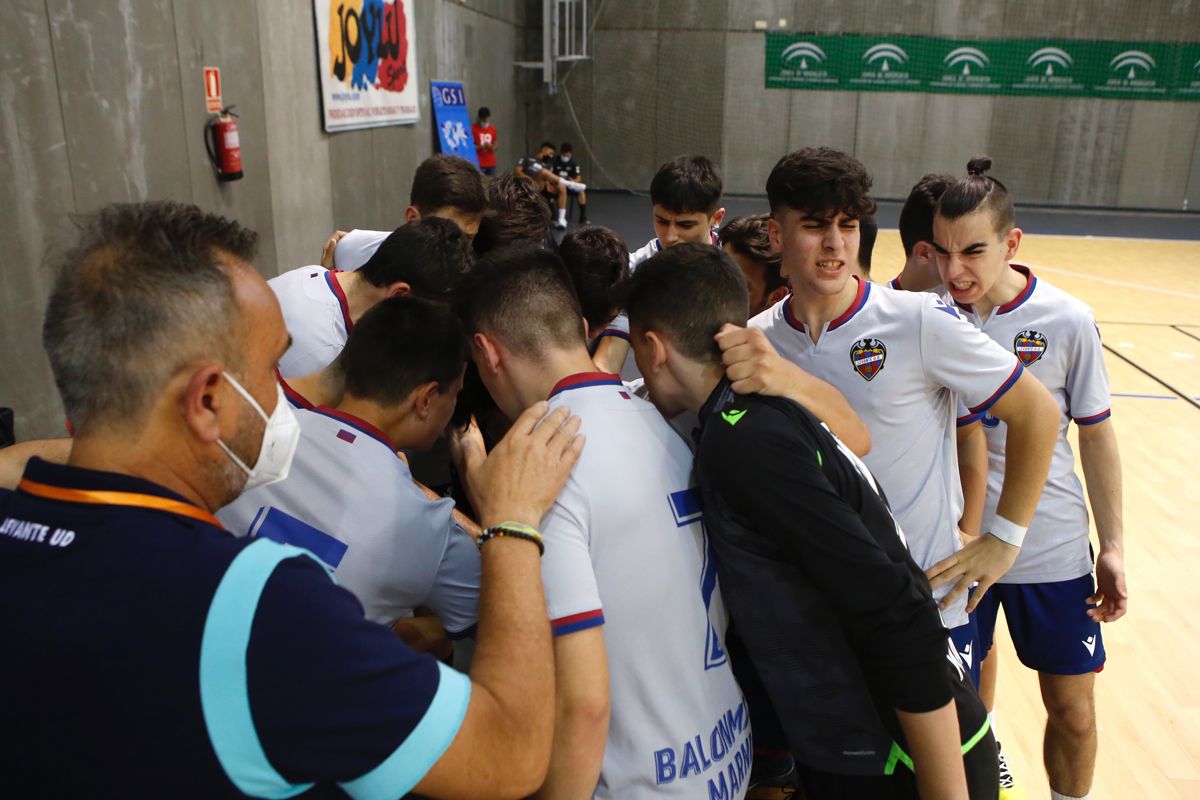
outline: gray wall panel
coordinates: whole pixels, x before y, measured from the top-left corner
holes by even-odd
[[[179,81],[185,142],[193,203],[230,217],[259,232],[259,264],[273,274],[276,259],[271,193],[271,179],[267,146],[267,131],[257,17],[254,6],[238,0],[208,0],[203,4],[184,0],[174,0]],[[203,129],[211,115],[206,111],[202,70],[210,65],[221,69],[223,103],[236,106],[244,176],[240,181],[223,182],[217,181],[205,148]]]
[[[1195,131],[1200,130],[1200,104],[1171,104],[1164,109],[1153,108],[1157,103],[1143,101],[1133,103],[1121,167],[1116,205],[1130,207],[1155,207],[1172,198],[1186,198],[1188,193],[1188,177],[1193,168],[1193,153],[1198,141]],[[1181,199],[1178,206],[1184,207]]]
[[[732,0],[729,3],[727,24],[730,31],[747,31],[756,30],[755,23],[759,21],[766,21],[769,30],[777,30],[779,19],[786,19],[785,28],[794,27],[795,0]]]
[[[300,43],[295,47],[260,47],[271,186],[272,213],[276,252],[276,264],[259,263],[260,270],[269,275],[319,261],[322,246],[333,229],[332,179],[328,138],[322,127],[312,4],[283,0],[260,0],[257,7],[259,31],[270,31],[273,38]]]
[[[844,92],[771,90],[771,96],[790,97],[790,112],[787,151],[813,146],[829,146],[848,152],[854,152],[860,97],[858,93]],[[775,160],[784,154],[778,153]]]
[[[906,197],[912,183],[927,172],[941,172],[956,175],[965,174],[966,164],[975,155],[987,152],[992,128],[993,110],[996,102],[994,98],[977,96],[929,95],[925,110],[924,123],[927,136],[920,137],[921,149],[917,163],[919,170],[896,197]],[[897,133],[902,136],[911,135],[912,131]]]
[[[1060,144],[1056,156],[1048,200],[1053,203],[1075,203],[1100,206],[1116,205],[1124,150],[1132,107],[1130,102],[1090,99],[1073,99],[1062,102],[1059,114]],[[1025,200],[1020,194],[1017,200]]]
[[[728,67],[726,71],[723,152],[721,156],[727,193],[757,194],[763,192],[767,175],[781,154],[787,150],[789,117],[791,112],[791,92],[765,89],[761,33],[728,33]]]
[[[659,34],[657,94],[654,117],[657,131],[655,166],[681,154],[697,154],[719,159],[722,153],[726,48],[724,31],[664,31]]]
[[[657,115],[658,35],[657,31],[618,31],[598,30],[596,35],[595,70],[596,79],[593,88],[593,101],[595,109],[604,109],[605,122],[595,128],[591,137],[595,148],[606,161],[606,168],[616,185],[646,191],[658,164],[655,122]],[[614,75],[622,75],[625,79],[614,79]]]
[[[47,4],[72,168],[76,206],[87,211],[109,202],[158,198],[191,199],[191,185],[180,92],[172,0],[143,0],[130,4],[120,13],[114,13],[108,4],[51,0]]]
[[[42,258],[58,231],[66,227],[67,216],[74,208],[67,148],[60,110],[53,54],[49,45],[49,24],[43,0],[20,0],[0,6],[0,29],[5,32],[5,46],[0,51],[0,169],[0,216],[5,222],[2,235],[4,259],[0,261],[0,365],[0,405],[15,409],[17,433],[21,438],[63,436],[63,414],[40,338],[43,308],[53,278]]]
[[[631,0],[607,0],[598,26],[612,38],[597,37],[593,102],[607,112],[594,123],[611,129],[588,131],[594,139],[597,167],[624,176],[616,185],[641,186],[626,178],[646,174],[644,149],[652,146],[657,160],[669,153],[704,150],[720,140],[731,192],[758,185],[757,173],[789,149],[824,144],[851,151],[873,167],[880,196],[903,196],[915,180],[930,170],[961,172],[971,154],[990,152],[1023,201],[1080,205],[1124,203],[1126,197],[1159,208],[1180,208],[1188,187],[1200,183],[1186,154],[1188,137],[1200,132],[1191,103],[1074,100],[1069,98],[965,96],[766,90],[762,87],[763,39],[753,25],[760,19],[773,31],[780,16],[788,19],[787,30],[825,33],[920,34],[984,38],[1053,37],[1180,41],[1200,40],[1200,0],[1151,0],[1142,4],[1115,0],[995,0],[991,2],[906,0],[882,4],[869,0],[735,0],[701,9],[692,2],[637,3]],[[672,43],[706,34],[723,12],[727,31],[723,68],[718,52],[695,55]],[[705,91],[689,92],[691,103],[680,101],[679,82],[707,89],[712,70],[724,68],[725,108],[714,114]],[[551,109],[560,103],[539,93],[532,118],[556,129],[564,116]],[[657,36],[661,48],[656,74],[646,72],[644,53],[629,57],[648,36]],[[1171,181],[1142,179],[1164,173],[1164,158],[1179,165]],[[779,129],[781,107],[789,108],[782,144]],[[659,88],[652,100],[648,97],[646,82],[653,77]],[[644,122],[653,104],[654,126]]]
[[[990,142],[985,151],[995,160],[997,177],[1001,177],[1017,199],[1026,202],[1044,202],[1051,195],[1058,142],[1069,134],[1060,130],[1059,114],[1060,104],[1054,99],[1001,97],[995,99],[991,124]],[[965,162],[950,171],[955,175],[965,174]]]
[[[925,130],[929,96],[917,94],[893,93],[863,93],[859,99],[854,155],[866,165],[874,180],[872,192],[881,197],[905,197],[912,184],[925,171],[922,165],[926,138],[916,132]]]

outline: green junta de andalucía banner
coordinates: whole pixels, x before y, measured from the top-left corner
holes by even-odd
[[[1013,95],[1189,101],[1200,101],[1200,43],[1125,42],[1090,40],[1066,40],[952,39],[922,36],[831,35],[767,32],[765,40],[766,88],[854,91],[895,91],[984,95]]]

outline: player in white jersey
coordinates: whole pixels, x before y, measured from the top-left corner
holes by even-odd
[[[452,499],[431,500],[414,481],[398,449],[427,450],[448,423],[461,382],[467,352],[459,319],[443,305],[414,298],[393,298],[377,305],[363,317],[341,358],[346,388],[337,406],[297,410],[302,435],[289,475],[283,481],[248,491],[217,515],[235,535],[260,536],[309,549],[332,570],[338,582],[357,596],[368,618],[387,625],[412,615],[417,606],[427,607],[437,615],[452,639],[470,634],[476,620],[479,585],[479,553],[473,540],[454,523]]]
[[[783,255],[783,269],[794,294],[752,320],[784,357],[840,389],[871,431],[872,451],[864,458],[881,483],[919,565],[928,570],[940,598],[951,629],[967,623],[963,600],[972,582],[980,581],[980,591],[966,605],[972,609],[980,596],[1011,564],[1019,549],[993,536],[981,537],[961,550],[957,527],[962,505],[955,448],[955,394],[975,413],[987,411],[1012,422],[1009,434],[1023,456],[1020,466],[1005,473],[1005,511],[1027,521],[1032,517],[1055,439],[1052,400],[1037,382],[1024,374],[1016,358],[977,332],[955,311],[936,297],[883,290],[848,274],[858,248],[857,218],[873,210],[866,169],[851,156],[826,148],[808,148],[783,157],[768,178],[767,191],[772,208],[771,237]]]
[[[469,269],[470,261],[466,238],[459,228],[448,220],[432,217],[407,224],[390,234],[373,256],[358,270],[346,273],[313,265],[290,271],[268,281],[280,303],[292,343],[278,365],[283,378],[310,375],[331,363],[344,346],[355,321],[370,308],[387,297],[411,294],[429,299],[446,299]]]
[[[1097,746],[1094,698],[1095,673],[1105,662],[1099,622],[1112,622],[1125,614],[1127,601],[1123,557],[1120,458],[1110,415],[1108,386],[1098,328],[1088,307],[1033,275],[1030,269],[1013,264],[1023,233],[1014,226],[1013,199],[1003,184],[985,174],[992,161],[984,155],[969,162],[968,176],[952,185],[940,199],[933,228],[939,269],[949,297],[983,332],[1019,358],[1027,370],[1049,389],[1056,400],[1058,435],[1050,474],[1018,559],[980,608],[980,628],[985,644],[989,644],[998,605],[1002,605],[1021,662],[1037,671],[1048,718],[1043,751],[1051,788],[1058,798],[1084,798],[1090,792]],[[1002,420],[986,419],[991,464],[985,525],[1018,528],[1009,523],[992,476],[1002,469],[1008,475],[1014,454]],[[1086,505],[1066,435],[1071,420],[1078,426],[1080,455],[1100,544],[1093,581]]]
[[[481,174],[470,162],[455,156],[437,154],[423,161],[415,171],[410,191],[410,203],[404,210],[404,222],[431,217],[448,219],[458,225],[470,243],[478,231],[487,203],[487,195]],[[356,229],[340,235],[335,233],[333,259],[321,262],[343,271],[353,271],[366,263],[390,232],[377,230]]]
[[[715,232],[724,220],[725,210],[720,204],[723,187],[723,177],[719,167],[705,156],[679,156],[660,166],[651,182],[652,219],[655,237],[630,255],[630,269],[664,249],[682,242],[709,242],[717,247],[718,241]],[[621,372],[629,352],[627,319],[622,312],[603,334],[595,355],[598,368],[611,372]],[[637,377],[635,369],[630,377]]]
[[[902,272],[888,283],[889,288],[904,291],[934,291],[944,295],[933,242],[933,223],[937,202],[945,191],[956,179],[948,175],[931,173],[924,176],[913,186],[900,212],[898,227],[905,258]],[[977,536],[980,532],[988,482],[988,446],[980,415],[973,415],[960,404],[958,435],[959,476],[964,498],[964,508],[959,527],[967,536]],[[969,645],[971,653],[960,649],[960,653],[970,668],[981,697],[988,709],[994,731],[998,731],[994,711],[999,655],[993,654],[985,659],[987,652],[980,643],[972,641]],[[1017,787],[997,732],[1000,778],[1000,800],[1019,800],[1024,796]]]
[[[535,248],[513,247],[480,261],[461,304],[473,355],[485,384],[510,419],[528,405],[549,396],[552,406],[566,405],[582,419],[589,446],[542,527],[546,549],[542,568],[555,643],[558,714],[549,774],[539,797],[743,797],[749,775],[751,742],[748,716],[724,650],[725,614],[691,476],[691,454],[650,404],[629,394],[616,375],[596,372],[585,346],[580,309],[556,256]]]

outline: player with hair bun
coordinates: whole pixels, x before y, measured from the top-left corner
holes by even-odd
[[[966,177],[949,186],[937,204],[933,243],[945,291],[960,312],[990,338],[1015,354],[1022,366],[1050,391],[1059,409],[1058,435],[1046,485],[1015,563],[979,604],[978,621],[985,654],[990,646],[998,608],[1002,606],[1018,656],[1025,665],[1037,671],[1048,718],[1043,751],[1054,798],[1086,798],[1091,788],[1097,747],[1094,695],[1095,676],[1106,660],[1099,623],[1116,621],[1125,614],[1128,596],[1123,559],[1121,468],[1117,440],[1110,418],[1110,394],[1098,327],[1089,307],[1014,262],[1023,234],[1016,226],[1012,196],[1003,183],[987,174],[993,162],[985,155],[970,160]],[[1019,537],[1025,531],[998,511],[999,476],[1009,470],[1005,423],[985,414],[990,466],[984,529],[1004,528]],[[1100,544],[1093,571],[1087,507],[1066,433],[1072,420],[1078,426],[1080,457]]]

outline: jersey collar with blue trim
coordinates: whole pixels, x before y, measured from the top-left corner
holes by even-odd
[[[835,318],[829,322],[826,331],[831,332],[846,323],[852,318],[866,305],[871,289],[871,282],[862,280],[857,276],[853,276],[854,280],[858,282],[858,288],[855,296],[848,308]],[[783,301],[784,305],[783,309],[785,320],[795,330],[802,332],[806,331],[804,324],[795,317],[791,309],[793,295],[789,294]]]
[[[583,372],[564,377],[554,386],[549,395],[549,399],[565,391],[588,387],[609,385],[624,386],[618,374],[599,372]]]
[[[1025,287],[1011,300],[995,308],[995,314],[1007,314],[1025,303],[1032,295],[1036,288],[1037,280],[1029,267],[1017,264],[1010,264],[1011,269],[1025,276],[1026,280]],[[973,304],[965,304],[955,301],[956,306],[974,314]]]
[[[326,272],[324,276],[327,285],[338,301],[342,315],[347,334],[351,332],[354,324],[349,311],[348,300],[337,276],[340,271],[331,269]]]

